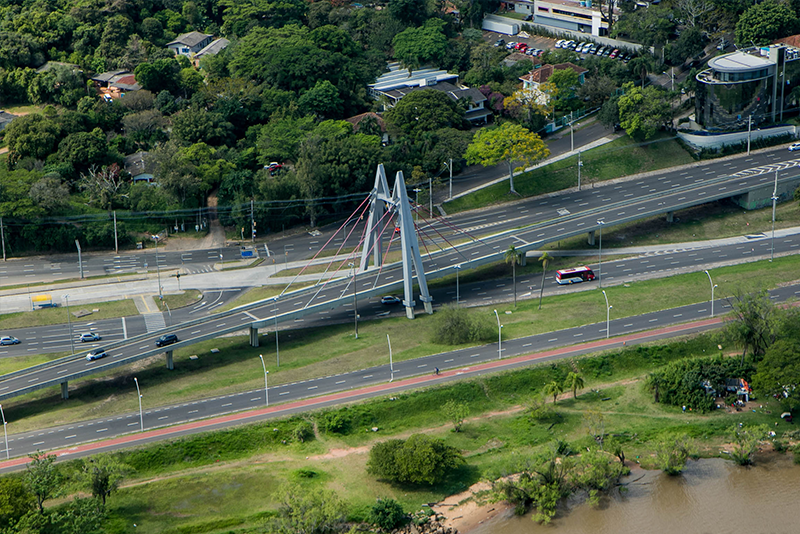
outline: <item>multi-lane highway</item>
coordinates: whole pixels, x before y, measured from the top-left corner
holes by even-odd
[[[277,386],[269,388],[269,404],[282,403],[349,390],[357,389],[434,372],[434,370],[462,369],[466,375],[470,367],[487,361],[498,360],[590,342],[607,338],[606,323],[602,322],[502,342],[502,347],[497,343],[442,353],[422,358],[387,364],[348,373]],[[239,393],[197,400],[169,406],[145,409],[141,420],[137,412],[74,423],[9,436],[9,451],[11,456],[20,456],[35,451],[70,447],[79,443],[112,437],[137,431],[143,426],[145,430],[229,413],[263,407],[267,401],[264,388]],[[620,336],[667,326],[710,318],[710,302],[704,302],[632,317],[610,320],[608,333],[612,336]],[[629,345],[641,341],[651,341],[719,327],[719,321],[708,321],[670,331],[664,330],[653,336],[644,335],[634,339],[628,337]],[[600,350],[607,346],[589,345],[537,358],[532,361],[543,362]],[[800,296],[800,286],[790,286],[771,291],[771,298],[777,302]],[[729,305],[724,299],[715,302],[715,314],[725,313]],[[531,359],[515,363],[512,367],[530,365]],[[146,406],[147,391],[145,387],[142,394]],[[615,348],[621,345],[613,342],[606,347]]]
[[[545,243],[596,229],[598,219],[609,226],[743,192],[772,180],[775,169],[796,173],[796,161],[783,152],[769,152],[748,158],[742,157],[659,174],[641,180],[624,182],[600,188],[521,203],[490,214],[494,221],[476,219],[474,214],[461,218],[460,230],[465,232],[523,226],[484,239],[467,242],[453,249],[424,256],[425,270],[430,278],[452,275],[454,265],[470,267],[495,262],[512,243],[521,251],[538,248]],[[327,315],[340,306],[350,304],[351,279],[326,283],[283,296],[278,302],[256,303],[229,312],[195,320],[174,329],[181,337],[183,345],[237,331],[248,326],[259,328],[269,327],[273,321],[299,320],[307,316]],[[89,363],[78,360],[57,361],[37,368],[0,377],[0,399],[9,397],[129,363],[156,353],[152,346],[153,336],[139,336],[111,348],[110,358]],[[358,276],[359,292],[364,297],[379,296],[400,284],[400,273],[396,268],[386,267],[381,270],[372,269]],[[473,228],[464,228],[464,224],[472,221]],[[437,221],[431,225],[443,225]]]

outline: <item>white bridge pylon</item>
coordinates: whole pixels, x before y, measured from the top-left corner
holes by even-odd
[[[420,298],[424,305],[425,312],[432,314],[432,302],[419,250],[419,245],[402,171],[397,172],[393,190],[390,194],[384,167],[381,163],[376,172],[375,186],[371,192],[370,208],[359,268],[363,272],[369,268],[370,250],[373,255],[373,266],[381,267],[383,258],[381,236],[382,230],[386,225],[385,217],[397,216],[396,224],[400,231],[402,255],[404,291],[403,305],[410,320],[414,318],[413,280],[412,265],[419,286]]]

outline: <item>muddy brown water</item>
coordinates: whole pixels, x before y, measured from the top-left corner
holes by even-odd
[[[577,499],[570,500],[549,525],[536,525],[529,515],[518,517],[509,512],[495,517],[472,530],[468,534],[710,534],[738,532],[752,534],[800,534],[800,465],[794,465],[790,454],[759,458],[756,466],[744,468],[724,459],[708,459],[689,462],[682,476],[670,477],[659,472],[636,469],[622,482],[630,482],[627,492],[617,492],[603,499],[598,507],[593,507]]]

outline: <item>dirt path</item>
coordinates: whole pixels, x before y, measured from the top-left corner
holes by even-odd
[[[206,250],[224,247],[226,243],[226,239],[224,229],[221,225],[218,217],[217,210],[218,200],[216,194],[212,194],[207,198],[208,210],[208,219],[209,231],[207,235],[201,239],[189,237],[170,236],[164,245],[164,249],[173,251],[192,250]]]

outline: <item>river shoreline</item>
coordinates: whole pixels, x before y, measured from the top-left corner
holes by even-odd
[[[626,533],[625,526],[615,526],[613,522],[630,520],[632,514],[625,507],[662,505],[664,492],[678,499],[677,508],[684,515],[701,517],[711,512],[696,513],[693,508],[699,504],[710,509],[720,506],[732,518],[751,509],[767,515],[762,521],[775,522],[777,515],[769,512],[769,507],[759,506],[756,498],[766,500],[773,506],[780,506],[783,501],[794,503],[800,496],[800,465],[794,464],[791,453],[782,454],[767,450],[756,455],[754,467],[743,467],[724,457],[703,458],[687,463],[684,476],[670,477],[657,470],[649,470],[628,461],[632,473],[621,479],[621,487],[627,488],[624,493],[617,490],[602,498],[598,507],[586,506],[585,496],[574,496],[559,505],[559,512],[549,526],[533,523],[530,512],[521,517],[514,514],[514,507],[504,502],[479,504],[474,496],[491,488],[491,483],[483,481],[472,486],[466,491],[449,497],[434,505],[433,509],[447,518],[442,524],[458,529],[459,534],[509,534],[519,532],[560,531],[566,534],[579,534],[584,531],[577,524],[592,518],[591,522],[603,524],[611,532]],[[751,532],[789,533],[797,530],[789,530],[779,523],[771,530],[751,530]],[[752,496],[740,490],[749,487],[756,488],[763,487],[767,491]],[[659,524],[642,533],[674,532],[674,527],[662,530]],[[698,496],[688,499],[684,493],[699,492]]]

